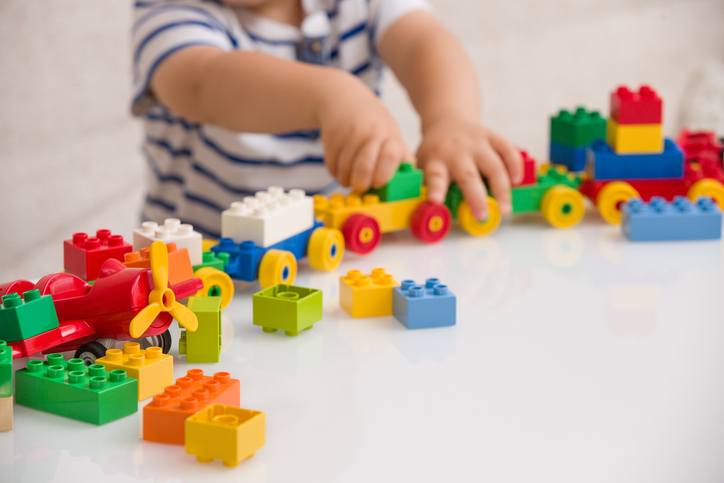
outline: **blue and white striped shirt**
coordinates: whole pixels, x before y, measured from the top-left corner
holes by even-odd
[[[143,150],[149,169],[149,187],[142,214],[144,219],[160,222],[169,217],[180,218],[208,237],[218,237],[220,232],[220,212],[229,207],[230,203],[273,185],[287,188],[301,188],[311,194],[329,189],[335,185],[323,164],[323,151],[318,131],[306,131],[275,135],[233,132],[214,125],[193,123],[172,112],[156,100],[147,87],[157,66],[176,51],[195,45],[213,46],[225,51],[242,50],[261,52],[290,60],[298,60],[299,45],[304,39],[300,29],[256,14],[241,7],[235,7],[213,0],[158,0],[136,2],[132,34],[133,76],[134,90],[131,112],[144,119],[145,135]],[[375,49],[386,29],[411,10],[430,8],[426,0],[303,0],[304,11],[328,19],[328,64],[356,75],[378,93],[382,64]]]

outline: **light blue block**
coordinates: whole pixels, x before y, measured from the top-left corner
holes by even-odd
[[[440,284],[438,279],[431,278],[426,280],[425,285],[416,285],[414,281],[406,280],[398,287],[393,287],[393,315],[404,325],[409,329],[427,328],[449,326],[456,325],[456,297],[448,290],[447,286]]]
[[[653,197],[648,204],[637,198],[621,205],[623,234],[631,241],[665,241],[688,240],[709,240],[721,238],[722,224],[722,212],[716,203],[709,197],[700,197],[697,202],[693,203],[685,197],[676,197],[672,203],[667,203],[663,197]]]
[[[559,143],[551,141],[549,154],[550,162],[554,164],[564,165],[570,172],[580,172],[585,170],[587,155],[587,147],[572,147]]]
[[[664,139],[664,152],[653,154],[618,154],[613,151],[608,144],[600,140],[594,141],[588,149],[587,156],[587,168],[593,180],[637,180],[674,178],[678,179],[683,177],[684,161],[683,151],[671,139]]]

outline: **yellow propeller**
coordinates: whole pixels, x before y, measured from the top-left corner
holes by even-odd
[[[168,251],[166,245],[161,241],[154,241],[150,248],[150,256],[151,272],[155,288],[149,292],[149,304],[136,315],[131,322],[129,328],[131,337],[138,338],[142,336],[161,312],[169,312],[183,327],[192,332],[198,328],[198,320],[195,314],[186,307],[176,301],[174,292],[168,286]]]

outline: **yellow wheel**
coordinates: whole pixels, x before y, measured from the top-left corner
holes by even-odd
[[[202,241],[202,250],[203,252],[207,252],[211,251],[211,248],[219,243],[218,240],[214,240],[204,239]]]
[[[270,249],[264,254],[259,267],[259,280],[260,284],[263,289],[280,283],[287,284],[292,284],[295,280],[297,269],[296,259],[292,253],[284,250]]]
[[[557,228],[568,228],[577,224],[583,217],[585,210],[583,195],[579,191],[567,186],[559,185],[551,188],[546,191],[541,202],[541,210],[544,217],[551,225]]]
[[[501,220],[501,215],[499,207],[495,199],[488,197],[489,216],[486,220],[481,222],[475,219],[465,199],[459,204],[456,215],[459,222],[463,229],[469,234],[473,236],[485,236],[495,231],[499,225]]]
[[[194,295],[200,297],[213,296],[217,296],[221,298],[221,310],[225,309],[230,302],[234,294],[234,286],[232,280],[228,274],[212,267],[202,267],[194,272],[194,276],[200,278],[204,284],[203,288]]]
[[[626,202],[631,198],[640,198],[639,194],[629,183],[618,181],[606,184],[600,191],[596,200],[596,204],[604,220],[612,224],[620,224],[621,220],[620,207],[622,203]]]
[[[724,185],[718,181],[713,179],[703,179],[694,183],[688,191],[687,196],[690,200],[695,202],[699,196],[709,196],[717,203],[722,210],[724,210]]]
[[[329,271],[333,270],[340,264],[343,257],[345,246],[344,238],[340,230],[333,228],[317,228],[312,234],[308,243],[307,254],[311,266],[315,269]],[[364,230],[360,233],[364,236]]]

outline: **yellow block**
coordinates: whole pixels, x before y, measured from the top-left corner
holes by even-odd
[[[185,443],[186,453],[196,455],[199,462],[207,463],[217,459],[222,460],[224,465],[230,467],[236,466],[243,460],[254,456],[254,453],[265,445],[265,413],[231,406],[214,404],[186,419],[185,424]]]
[[[138,380],[138,400],[140,401],[163,392],[166,387],[174,384],[173,369],[173,357],[167,354],[163,354],[161,347],[150,347],[144,350],[140,349],[140,344],[133,342],[125,343],[123,351],[116,349],[110,349],[106,351],[106,356],[96,360],[96,364],[103,364],[107,372],[117,369],[125,370],[128,377]]]
[[[340,306],[346,310],[352,317],[375,317],[392,315],[392,297],[393,287],[401,285],[381,268],[375,268],[369,276],[364,275],[358,270],[350,270],[346,276],[340,277]]]
[[[613,150],[619,154],[658,153],[663,152],[664,144],[662,128],[662,124],[627,124],[619,125],[614,119],[609,119],[607,126],[607,141]]]

